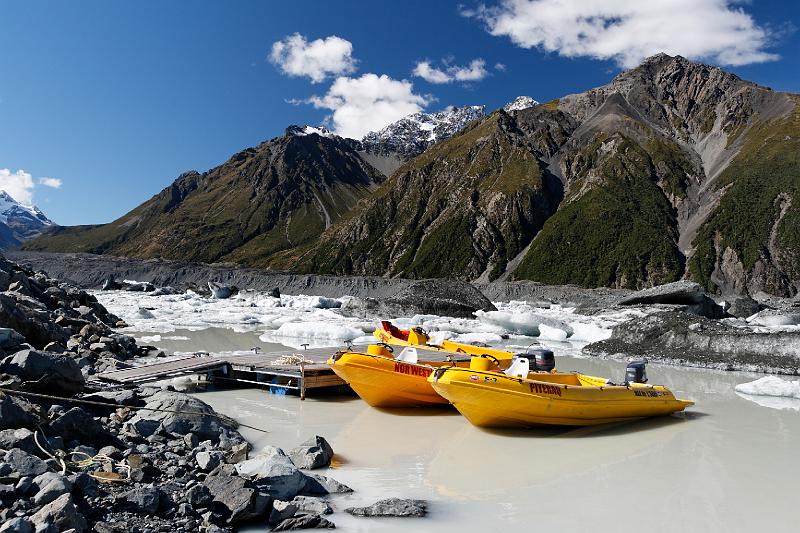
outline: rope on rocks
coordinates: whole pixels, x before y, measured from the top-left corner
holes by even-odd
[[[307,358],[301,354],[292,354],[290,355],[283,355],[270,362],[271,365],[293,365],[308,364],[312,364],[315,362],[312,360]]]
[[[196,416],[204,416],[213,417],[238,427],[243,427],[268,434],[268,430],[241,423],[231,417],[217,413],[209,413],[197,411],[185,411],[156,408],[152,408],[144,406],[127,406],[107,403],[45,394],[14,390],[0,387],[0,392],[8,394],[51,400],[69,402],[108,408],[120,408],[134,410],[142,410]]]

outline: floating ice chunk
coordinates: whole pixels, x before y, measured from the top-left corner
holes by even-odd
[[[478,319],[482,323],[500,327],[509,333],[519,334],[533,336],[539,335],[539,326],[543,320],[543,317],[533,313],[512,312],[498,311],[487,311],[479,310],[474,313]]]
[[[755,381],[741,384],[735,386],[735,391],[745,394],[761,396],[767,396],[789,398],[800,399],[800,380],[796,381],[785,380],[775,376],[766,376]]]
[[[364,335],[362,330],[343,325],[317,321],[314,322],[290,322],[282,324],[278,330],[265,335],[279,337],[290,337],[306,339],[317,339],[349,341]]]
[[[556,341],[566,341],[569,336],[569,333],[563,329],[546,325],[542,323],[539,326],[539,337],[542,339]]]
[[[143,336],[138,339],[139,342],[144,343],[157,343],[162,341],[162,336],[158,334],[150,336]]]
[[[284,307],[295,308],[313,308],[326,309],[339,308],[342,306],[342,302],[337,299],[320,296],[312,296],[302,295],[292,296],[282,295],[281,300]]]
[[[571,341],[588,342],[588,343],[601,341],[610,338],[612,334],[612,329],[601,326],[593,323],[571,322],[570,325],[574,331],[570,339]]]
[[[471,333],[467,333],[458,335],[451,339],[455,342],[467,344],[486,344],[488,345],[502,343],[503,339],[500,335],[492,333],[475,332]]]
[[[429,343],[439,345],[445,340],[450,340],[456,338],[456,333],[451,331],[443,330],[436,331],[430,332],[429,337]]]

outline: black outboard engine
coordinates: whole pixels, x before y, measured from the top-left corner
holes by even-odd
[[[626,369],[625,382],[628,383],[647,383],[646,366],[646,360],[639,361],[630,361]]]
[[[527,357],[530,361],[530,366],[532,371],[538,371],[551,372],[556,366],[555,359],[553,351],[545,348],[534,348],[525,354],[516,354],[520,357]]]

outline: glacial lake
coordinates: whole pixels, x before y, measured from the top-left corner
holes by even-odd
[[[452,408],[378,411],[354,396],[309,397],[304,401],[255,389],[235,389],[201,392],[197,395],[216,409],[268,433],[242,429],[256,450],[267,444],[290,449],[316,433],[329,439],[336,453],[335,467],[319,471],[351,486],[356,492],[331,498],[336,511],[330,518],[340,531],[408,531],[453,532],[473,531],[636,532],[796,531],[798,498],[797,481],[800,477],[800,402],[763,397],[744,397],[734,392],[734,385],[762,377],[756,374],[649,365],[650,383],[666,384],[680,396],[698,402],[681,415],[601,428],[488,431],[473,427]],[[161,348],[182,351],[217,349],[240,350],[259,345],[258,332],[211,328],[199,331],[177,330],[163,336],[186,339],[153,342]],[[342,509],[393,496],[428,499],[430,515],[423,519],[369,519],[350,517]],[[572,370],[619,379],[624,371],[625,362],[582,358],[574,346],[554,343],[559,370]],[[264,531],[261,526],[247,531]]]

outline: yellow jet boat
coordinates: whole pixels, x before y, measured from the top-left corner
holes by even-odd
[[[492,367],[500,369],[508,367],[514,356],[512,352],[446,341],[440,345],[428,344],[430,338],[422,329],[400,330],[385,320],[374,334],[382,342],[367,346],[365,351],[352,348],[337,353],[327,361],[335,373],[350,385],[353,390],[371,406],[384,408],[415,407],[435,405],[447,405],[448,401],[437,394],[427,379],[435,369],[444,367],[469,368],[472,357],[481,358],[486,369]]]
[[[589,426],[666,415],[683,410],[695,402],[677,399],[667,387],[646,384],[645,364],[641,361],[631,363],[626,370],[626,382],[618,386],[605,379],[576,373],[530,372],[526,358],[517,358],[504,373],[479,368],[475,363],[470,367],[443,366],[432,372],[428,379],[435,391],[449,402],[476,427],[529,427],[546,425]]]

